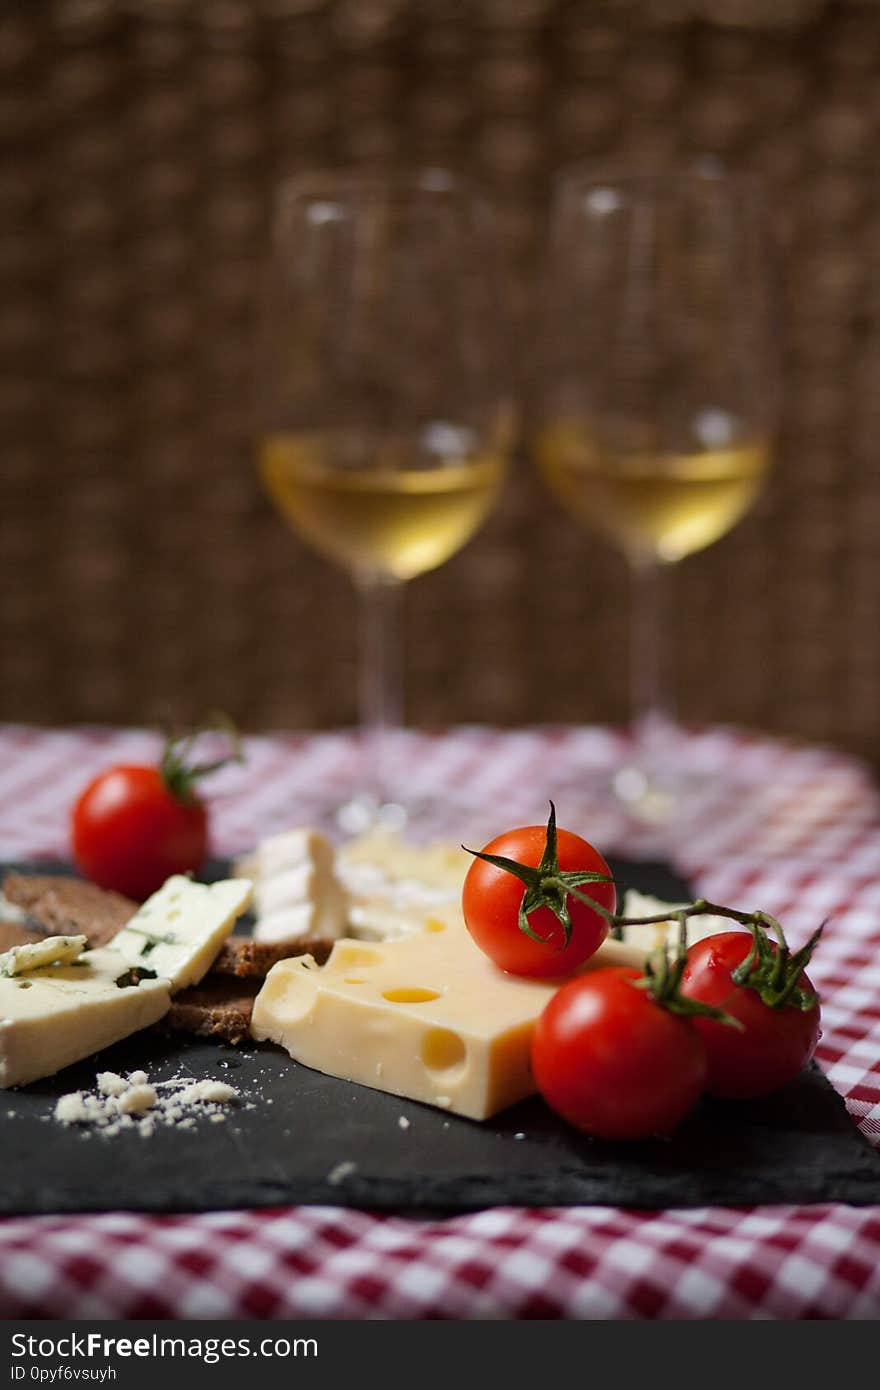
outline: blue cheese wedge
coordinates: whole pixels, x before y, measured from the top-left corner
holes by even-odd
[[[71,964],[80,958],[87,945],[87,937],[83,935],[61,935],[47,937],[37,942],[19,945],[0,955],[0,978],[12,978],[53,964]]]
[[[252,895],[252,884],[248,879],[237,878],[206,885],[195,882],[181,874],[168,879],[161,889],[149,898],[108,945],[130,965],[148,969],[169,982],[172,993],[198,983],[208,971],[239,916],[248,908]]]
[[[170,986],[166,979],[141,978],[115,950],[105,948],[82,952],[81,947],[75,960],[29,968],[0,978],[0,1088],[24,1084],[49,1075],[158,1021],[170,1007]]]

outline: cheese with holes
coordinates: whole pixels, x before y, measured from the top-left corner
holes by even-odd
[[[457,911],[431,918],[423,931],[393,942],[338,941],[323,968],[309,956],[286,959],[273,966],[253,1007],[252,1034],[258,1040],[272,1040],[285,1048],[296,1061],[326,1073],[480,1120],[535,1092],[530,1066],[530,1045],[534,1024],[560,982],[539,982],[504,974],[474,944]],[[599,966],[618,958],[616,947],[607,955],[603,946],[590,964]]]
[[[535,1092],[530,1067],[531,1036],[535,1021],[560,984],[518,978],[501,972],[473,942],[462,921],[458,905],[420,911],[420,928],[397,940],[340,939],[323,968],[308,955],[282,961],[272,968],[253,1008],[252,1033],[256,1039],[275,1041],[297,1061],[326,1073],[437,1106],[474,1119],[483,1119]],[[643,940],[607,941],[583,968],[587,970],[621,964],[641,967],[648,952],[670,936],[663,926]]]
[[[346,923],[348,907],[347,896],[335,873],[335,852],[330,842],[318,832],[307,828],[299,828],[267,838],[259,845],[255,858],[256,877],[254,895],[256,914],[254,939],[264,942],[320,942],[337,940],[342,934]]]
[[[158,1021],[171,1006],[168,980],[147,978],[137,981],[128,963],[116,951],[104,948],[83,952],[77,961],[47,966],[0,979],[0,1088],[24,1084],[51,1074]]]
[[[253,884],[247,879],[237,878],[206,885],[195,882],[182,875],[174,875],[144,903],[132,919],[117,934],[108,945],[130,965],[147,968],[169,981],[174,993],[200,981],[207,972],[238,918],[250,905]]]

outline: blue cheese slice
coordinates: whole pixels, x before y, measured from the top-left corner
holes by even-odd
[[[131,966],[147,968],[169,982],[172,993],[198,983],[208,971],[238,918],[250,905],[253,884],[247,879],[237,878],[206,885],[195,882],[180,874],[168,879],[161,889],[149,898],[108,945]]]
[[[87,937],[83,935],[59,935],[44,938],[38,942],[19,945],[0,955],[0,977],[12,978],[54,964],[69,964],[78,960],[87,946]]]
[[[0,978],[0,1088],[24,1084],[52,1074],[158,1021],[171,1006],[168,980],[140,977],[116,951],[103,948],[80,953],[77,960],[35,968]]]

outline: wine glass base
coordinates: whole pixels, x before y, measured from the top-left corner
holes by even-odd
[[[354,796],[337,809],[334,819],[339,830],[347,837],[354,837],[374,831],[382,831],[388,833],[402,833],[413,818],[411,810],[400,802],[383,800],[365,793]]]
[[[611,791],[628,813],[648,825],[661,826],[669,822],[675,813],[676,796],[671,785],[651,778],[646,772],[636,767],[624,767],[611,777],[609,785]]]

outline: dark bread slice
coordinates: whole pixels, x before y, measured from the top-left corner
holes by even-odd
[[[14,947],[33,944],[42,939],[45,934],[41,931],[35,931],[28,928],[25,924],[9,921],[0,921],[0,953],[5,952]]]
[[[262,983],[262,979],[240,979],[209,974],[201,983],[184,990],[173,998],[170,1010],[161,1021],[159,1026],[168,1030],[221,1039],[236,1045],[249,1036],[253,1004]]]
[[[243,935],[233,934],[226,942],[211,970],[198,985],[186,989],[173,998],[171,1009],[159,1025],[168,1029],[204,1037],[215,1037],[236,1045],[248,1038],[254,1001],[269,970],[279,961],[292,955],[304,953],[302,949],[292,950],[290,942],[285,945],[255,942]],[[332,948],[332,942],[309,943],[305,948],[320,962],[325,961]]]
[[[46,934],[84,934],[90,946],[105,946],[137,911],[137,904],[120,894],[102,889],[87,881],[58,875],[27,875],[11,872],[5,876],[2,890],[7,900],[25,911],[32,922]]]
[[[263,978],[276,963],[291,956],[308,953],[312,954],[318,963],[323,963],[330,953],[333,943],[329,941],[281,942],[275,943],[261,942],[240,933],[233,933],[223,945],[211,968],[211,974],[244,978]]]

